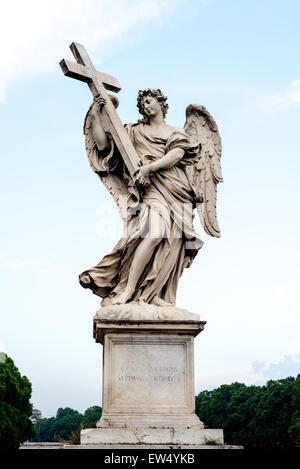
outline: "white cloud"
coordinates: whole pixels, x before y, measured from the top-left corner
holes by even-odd
[[[3,359],[3,356],[1,354],[6,353],[6,346],[3,340],[0,340],[0,360],[1,362],[1,355]]]
[[[22,261],[18,260],[20,261],[14,261],[10,263],[6,264],[6,267],[11,270],[15,270],[24,269],[27,264],[32,262],[24,261],[23,259]]]
[[[277,305],[281,305],[281,310],[290,313],[288,314],[281,314],[278,320],[278,326],[285,330],[289,329],[294,330],[300,325],[300,275],[298,274],[278,285],[275,285],[273,290],[272,295],[276,300]]]
[[[299,292],[300,286],[300,275],[297,276],[292,278],[288,281],[279,285],[273,293],[281,296],[287,295],[285,294],[290,294],[291,291],[297,289],[298,293]]]
[[[267,380],[266,376],[261,372],[255,371],[250,366],[243,369],[233,368],[229,371],[230,370],[221,370],[215,369],[212,371],[199,371],[195,376],[195,386],[196,394],[203,390],[215,389],[224,384],[231,384],[235,382],[239,382],[248,385],[254,385],[258,383],[266,382]]]
[[[300,351],[299,343],[293,345],[293,351],[290,355],[285,355],[282,359],[275,363],[266,363],[263,361],[256,361],[242,368],[238,367],[232,367],[229,371],[229,369],[199,370],[195,375],[195,388],[196,394],[205,389],[208,390],[217,388],[224,384],[231,384],[235,382],[243,383],[248,386],[253,385],[262,385],[272,379],[283,379],[292,376],[296,377],[300,372]]]
[[[300,80],[299,78],[292,81],[290,87],[287,91],[284,91],[270,97],[268,104],[275,107],[280,107],[299,106],[300,104]]]
[[[275,363],[270,363],[266,364],[263,362],[253,362],[252,366],[255,373],[260,373],[264,377],[271,379],[280,379],[285,378],[289,376],[295,376],[300,373],[300,351],[299,345],[297,343],[293,353],[289,355],[285,355],[283,359]]]
[[[0,67],[0,101],[5,101],[5,86],[10,80],[39,72],[53,69],[58,67],[58,63],[63,57],[70,58],[69,44],[74,41],[84,44],[92,55],[94,60],[98,62],[115,47],[118,40],[118,48],[132,42],[142,33],[145,26],[155,23],[161,24],[169,18],[170,13],[186,0],[119,0],[25,0],[11,0],[7,2],[2,2],[0,21],[0,40],[2,44]]]
[[[19,271],[17,270],[22,270],[26,268],[30,268],[33,272],[44,273],[49,271],[48,266],[47,268],[48,262],[56,258],[54,256],[50,256],[45,258],[32,260],[33,259],[21,259],[10,261],[0,263],[0,268],[8,270]]]

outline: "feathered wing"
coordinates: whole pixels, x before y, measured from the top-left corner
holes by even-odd
[[[216,210],[217,188],[217,184],[223,181],[222,173],[220,163],[222,148],[220,135],[216,123],[204,106],[191,104],[186,109],[186,120],[184,128],[192,143],[196,144],[200,143],[199,156],[199,161],[193,167],[192,171],[193,183],[197,189],[201,191],[203,198],[203,203],[197,204],[197,208],[204,230],[210,235],[214,237],[220,237],[220,229],[218,224]]]
[[[116,156],[117,150],[115,147],[113,140],[111,140],[111,150],[109,154],[104,156],[101,155],[94,139],[92,130],[91,111],[93,105],[91,105],[86,116],[83,129],[85,137],[85,146],[89,162],[94,172],[96,172],[105,186],[112,196],[116,203],[122,219],[124,216],[124,208],[125,206],[123,197],[127,198],[128,192],[127,184],[120,173],[119,160]]]

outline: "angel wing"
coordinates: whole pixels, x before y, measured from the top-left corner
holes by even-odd
[[[220,230],[217,219],[216,210],[217,184],[223,180],[220,162],[222,148],[220,135],[215,121],[204,106],[191,104],[186,109],[186,120],[184,128],[192,143],[196,145],[200,143],[199,160],[195,165],[191,165],[189,171],[193,171],[192,177],[193,183],[197,190],[201,192],[203,197],[203,203],[197,204],[197,208],[204,230],[210,235],[214,237],[220,237]]]
[[[92,103],[87,113],[84,123],[83,130],[85,137],[85,146],[89,162],[94,172],[96,172],[105,186],[112,196],[116,203],[120,214],[122,218],[127,217],[124,213],[124,208],[126,211],[126,203],[124,207],[124,200],[122,196],[127,199],[128,193],[128,188],[126,183],[120,174],[118,166],[120,160],[116,156],[117,149],[116,149],[112,139],[111,142],[111,150],[109,154],[105,156],[101,156],[99,152],[93,136],[91,111],[93,106]],[[112,100],[115,106],[117,103]]]

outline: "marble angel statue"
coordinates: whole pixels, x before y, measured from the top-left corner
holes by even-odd
[[[110,254],[106,255],[96,266],[87,270],[80,275],[80,283],[85,288],[89,288],[97,295],[103,298],[102,306],[119,305],[131,302],[142,302],[158,306],[168,306],[175,305],[178,282],[185,268],[190,266],[198,251],[203,244],[193,226],[193,210],[197,209],[204,229],[210,236],[221,237],[216,215],[216,198],[217,184],[222,181],[220,161],[221,153],[221,140],[216,123],[205,107],[198,105],[189,105],[186,110],[186,120],[184,128],[176,128],[166,124],[165,119],[168,109],[167,98],[159,89],[146,89],[138,93],[137,104],[139,111],[143,118],[134,124],[127,124],[125,127],[139,158],[139,166],[134,181],[126,168],[111,135],[104,130],[101,117],[102,109],[106,101],[97,95],[86,116],[84,127],[87,154],[92,168],[99,176],[119,206],[123,196],[127,202],[128,207],[125,233]],[[117,106],[116,97],[111,97],[113,104]]]

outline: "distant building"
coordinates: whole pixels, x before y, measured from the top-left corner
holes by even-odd
[[[42,414],[40,410],[36,409],[33,409],[32,414],[30,418],[33,423],[35,424],[37,421],[37,420],[42,418]]]

